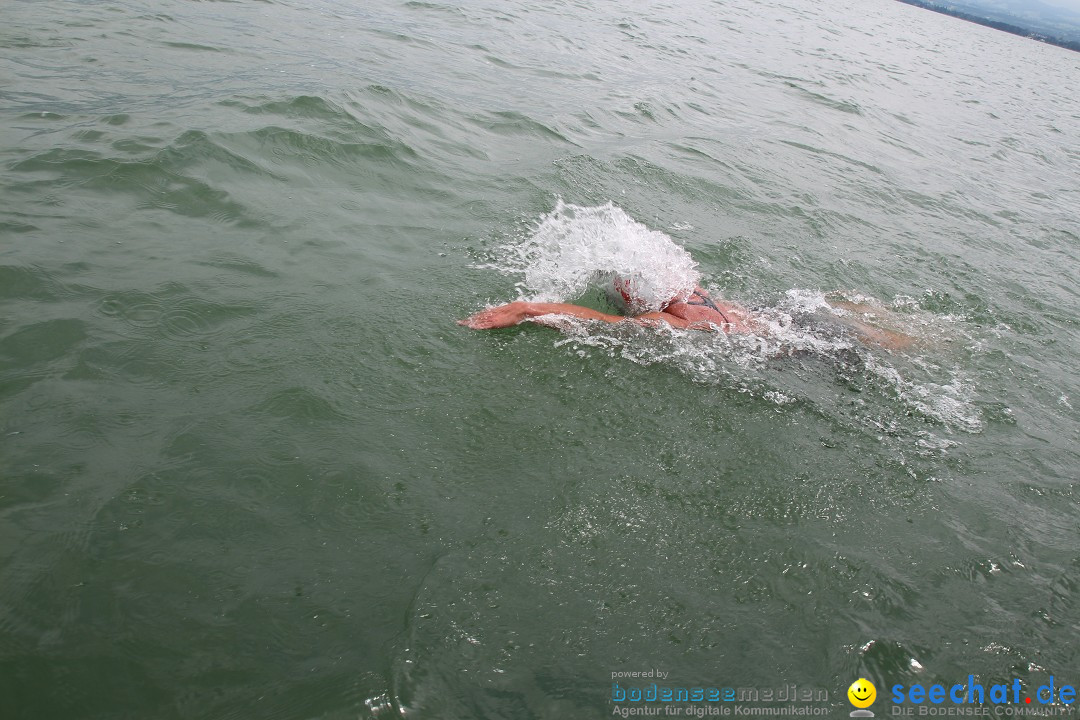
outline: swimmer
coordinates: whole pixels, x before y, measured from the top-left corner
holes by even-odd
[[[546,315],[559,315],[607,323],[629,322],[652,327],[667,325],[681,329],[725,332],[731,334],[769,335],[769,325],[755,317],[754,312],[739,304],[712,298],[703,287],[694,287],[689,296],[673,298],[661,305],[659,312],[635,312],[644,308],[645,302],[633,296],[632,281],[616,278],[613,284],[614,293],[608,292],[626,314],[615,315],[565,302],[532,302],[519,300],[475,313],[457,323],[476,330],[487,330],[516,325]],[[887,350],[905,350],[916,341],[912,336],[870,324],[867,319],[876,317],[882,310],[866,304],[839,299],[836,294],[828,294],[826,303],[846,313],[832,319],[839,325],[854,331],[855,337],[865,344],[872,344]],[[861,314],[866,320],[860,320],[851,314]]]
[[[658,312],[646,312],[638,314],[618,315],[606,313],[581,306],[564,303],[542,303],[518,301],[481,311],[458,323],[473,329],[492,329],[513,326],[529,319],[547,315],[561,315],[587,320],[597,320],[610,323],[628,321],[650,326],[666,323],[676,328],[712,331],[719,330],[728,333],[752,333],[758,331],[748,310],[740,306],[723,301],[716,302],[701,287],[696,287],[689,297],[682,299],[675,298],[664,304]],[[626,305],[626,310],[635,305],[631,297]]]
[[[702,287],[696,287],[686,296],[673,298],[662,304],[659,311],[643,312],[645,303],[633,294],[632,280],[615,277],[608,294],[627,315],[616,315],[573,304],[517,301],[480,311],[458,322],[468,328],[480,330],[510,327],[531,319],[552,315],[611,323],[630,322],[653,327],[669,325],[675,328],[739,334],[768,335],[768,325],[755,317],[752,311],[735,303],[713,298]],[[871,315],[869,306],[826,298],[831,306],[847,311],[839,323],[854,331],[860,341],[890,350],[900,350],[908,347],[915,341],[911,336],[872,325],[868,322],[851,317],[851,313]]]

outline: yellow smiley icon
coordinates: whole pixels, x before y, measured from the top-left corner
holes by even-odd
[[[861,677],[853,683],[848,689],[848,698],[852,705],[861,709],[866,708],[873,704],[876,698],[876,688],[871,682]]]

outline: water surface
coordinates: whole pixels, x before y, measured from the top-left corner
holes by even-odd
[[[7,3],[0,32],[0,595],[0,695],[5,717],[534,718],[610,716],[611,672],[660,667],[678,685],[825,687],[833,716],[850,711],[843,691],[860,675],[885,688],[897,683],[1012,682],[1033,690],[1050,675],[1077,685],[1077,456],[1080,110],[1073,89],[1080,55],[893,2],[735,2],[650,5],[396,2]],[[649,333],[629,328],[464,330],[455,319],[530,292],[528,249],[560,203],[613,208],[690,252],[708,288],[783,318],[832,289],[877,299],[930,341],[905,354],[833,343],[810,332],[796,353],[720,336]]]

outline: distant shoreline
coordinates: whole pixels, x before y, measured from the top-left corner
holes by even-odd
[[[924,0],[899,0],[900,2],[955,17],[1023,37],[1029,38],[1053,45],[1080,52],[1080,42],[1068,40],[1048,35],[1008,23],[998,21],[946,7]]]

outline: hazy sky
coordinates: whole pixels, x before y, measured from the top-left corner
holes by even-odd
[[[1035,0],[1029,4],[1036,5],[1046,5],[1067,9],[1080,14],[1080,0]],[[967,0],[967,4],[976,5],[984,5],[1000,7],[1003,4],[995,0]],[[1028,4],[1025,0],[1016,0],[1007,4],[1014,6]]]
[[[1075,11],[1080,12],[1080,0],[1041,0],[1043,3],[1054,6],[1067,8]]]

